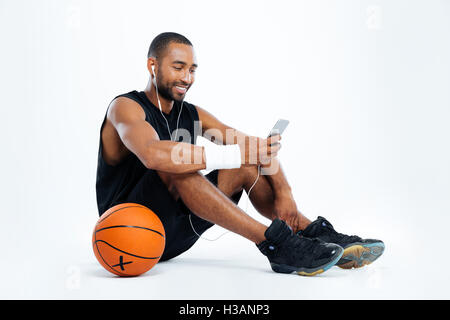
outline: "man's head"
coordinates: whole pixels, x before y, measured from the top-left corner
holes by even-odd
[[[148,61],[147,66],[152,78],[153,83],[157,85],[159,94],[166,99],[179,101],[183,100],[187,91],[194,82],[195,71],[197,67],[195,53],[191,42],[186,38],[179,34],[171,32],[167,32],[159,35],[152,41],[148,53]],[[154,66],[155,73],[153,73],[152,66]]]

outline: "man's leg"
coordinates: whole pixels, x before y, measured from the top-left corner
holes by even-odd
[[[219,170],[218,181],[218,188],[229,197],[243,189],[248,193],[249,190],[255,182],[258,175],[257,166],[246,166],[238,169],[224,170]],[[264,175],[260,175],[256,183],[251,190],[250,197],[249,197],[252,204],[259,213],[272,221],[276,218],[274,204],[274,195],[270,184]],[[311,222],[308,218],[303,215],[299,210],[298,212],[301,225],[301,230],[305,229]]]
[[[269,260],[273,271],[283,273],[290,273],[295,272],[302,275],[314,275],[326,271],[337,262],[342,255],[343,249],[336,245],[312,240],[294,235],[286,223],[278,219],[274,219],[271,213],[269,202],[264,196],[270,197],[270,186],[264,184],[268,182],[261,179],[262,184],[258,188],[258,198],[255,202],[273,222],[267,227],[250,217],[228,198],[245,188],[250,188],[245,177],[249,178],[251,171],[243,168],[238,171],[234,171],[234,175],[227,171],[218,172],[218,183],[223,191],[218,188],[202,175],[198,173],[180,174],[170,174],[158,172],[161,179],[175,199],[180,197],[187,208],[191,210],[198,217],[221,226],[233,232],[241,235],[254,242],[258,248]],[[241,177],[242,185],[236,182]]]
[[[225,194],[199,173],[177,174],[158,172],[158,174],[171,192],[175,197],[179,196],[187,207],[198,216],[203,219],[211,222],[240,235],[252,241],[257,244],[265,240],[264,233],[268,228],[249,216],[231,201]]]

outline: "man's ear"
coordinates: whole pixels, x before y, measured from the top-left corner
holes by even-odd
[[[156,60],[152,57],[150,58],[148,58],[147,63],[147,68],[150,73],[154,79],[155,76],[155,72],[154,69],[156,64]]]

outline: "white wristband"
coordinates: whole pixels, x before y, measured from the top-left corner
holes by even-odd
[[[204,145],[206,166],[206,170],[227,169],[240,168],[241,164],[241,153],[239,145],[236,144],[232,145],[217,145],[213,143],[208,143]]]

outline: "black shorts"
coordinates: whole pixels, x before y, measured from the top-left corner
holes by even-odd
[[[130,193],[126,201],[143,205],[152,210],[160,219],[164,227],[166,236],[165,249],[160,261],[167,260],[179,255],[192,247],[199,238],[193,230],[188,217],[191,213],[191,220],[196,232],[200,235],[215,224],[198,217],[190,210],[185,205],[180,198],[176,201],[169,192],[167,187],[155,170],[147,170],[146,174],[142,177]],[[205,176],[210,182],[217,186],[218,180],[218,170],[213,170]],[[242,194],[242,191],[230,197],[232,201],[237,204]]]

